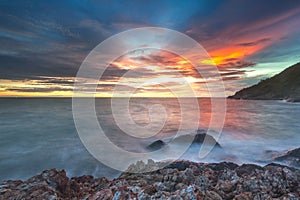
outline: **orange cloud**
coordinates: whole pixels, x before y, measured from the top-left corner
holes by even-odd
[[[217,66],[220,66],[229,62],[240,60],[242,60],[255,53],[262,49],[265,46],[261,44],[258,45],[250,46],[235,46],[237,45],[230,46],[226,46],[219,49],[217,49],[211,52],[210,53],[211,56],[213,61],[215,62]]]
[[[215,38],[202,42],[208,51],[214,62],[219,66],[227,64],[235,60],[238,61],[247,60],[249,57],[262,51],[267,47],[277,42],[283,38],[294,32],[297,28],[299,24],[299,19],[297,16],[300,12],[300,8],[297,8],[287,13],[284,13],[278,16],[260,21],[250,24],[240,24],[228,27],[224,30]]]

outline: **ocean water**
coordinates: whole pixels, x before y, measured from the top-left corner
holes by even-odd
[[[46,169],[52,168],[65,169],[69,176],[77,176],[85,174],[90,174],[98,177],[103,176],[116,177],[120,172],[104,165],[98,161],[89,153],[80,140],[74,123],[72,111],[72,99],[68,98],[57,99],[53,98],[2,98],[0,102],[0,181],[11,179],[25,179],[37,174]],[[214,151],[201,160],[198,156],[199,146],[193,146],[179,159],[187,159],[200,162],[209,162],[232,161],[239,163],[261,163],[268,162],[272,155],[286,151],[300,146],[300,104],[280,101],[249,101],[227,100],[225,124],[218,142],[222,147],[222,151]],[[196,131],[194,125],[195,107],[187,100],[185,106],[187,111],[184,116],[187,122],[180,128],[182,113],[178,99],[137,98],[130,100],[129,109],[132,120],[135,124],[146,127],[149,123],[155,125],[150,128],[157,134],[149,136],[141,131],[137,131],[135,137],[126,135],[116,123],[115,116],[111,114],[111,99],[97,99],[95,108],[99,122],[109,140],[119,147],[128,151],[137,152],[147,152],[145,146],[158,139],[164,140],[174,137],[179,128],[188,134]],[[200,119],[198,129],[208,129],[211,118],[211,103],[209,98],[198,98]],[[156,123],[161,123],[162,117],[167,117],[162,129],[158,133]],[[152,110],[149,116],[149,109],[154,105],[162,105],[157,109]],[[163,107],[164,116],[160,113]],[[122,100],[118,102],[122,108]]]

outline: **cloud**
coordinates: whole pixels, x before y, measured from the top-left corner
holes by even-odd
[[[53,84],[58,85],[69,86],[73,86],[75,82],[74,80],[69,80],[55,79],[51,78],[49,79],[44,80],[40,81],[37,81],[38,84],[47,85],[51,85]]]
[[[52,87],[48,87],[50,88],[8,88],[4,90],[8,91],[17,92],[36,93],[48,93],[56,91],[73,91],[73,89],[71,88]]]
[[[93,48],[108,37],[121,31],[142,26],[160,26],[184,32],[202,44],[216,63],[224,81],[236,81],[237,85],[231,84],[232,88],[241,84],[247,70],[261,70],[256,65],[264,62],[295,61],[300,59],[298,54],[300,10],[300,1],[268,1],[264,2],[247,0],[242,2],[231,0],[225,2],[217,0],[209,1],[167,2],[152,2],[148,4],[138,1],[133,1],[126,4],[116,1],[103,3],[95,1],[84,2],[80,1],[54,1],[47,4],[30,0],[25,2],[2,2],[0,6],[0,48],[0,79],[7,80],[23,81],[25,85],[23,89],[28,91],[33,90],[30,86],[37,87],[36,91],[48,93],[50,90],[62,88],[67,90],[74,82],[74,78],[81,63]],[[104,88],[109,88],[111,83],[116,83],[127,73],[131,82],[130,76],[139,79],[162,77],[174,77],[176,72],[182,76],[197,79],[201,82],[201,76],[195,68],[179,56],[166,52],[154,52],[133,57],[125,56],[114,62],[103,74],[101,81],[109,84],[100,86]],[[126,43],[112,45],[108,51],[113,51]],[[40,86],[50,86],[50,89],[41,89]],[[19,88],[7,88],[17,92]],[[252,81],[247,80],[247,84]]]
[[[224,71],[222,70],[232,69],[236,69],[247,68],[255,66],[255,63],[253,62],[246,61],[242,60],[238,60],[234,62],[229,62],[222,64],[218,65],[219,70]]]
[[[240,46],[247,46],[245,47],[250,46],[255,46],[259,44],[267,42],[271,40],[271,38],[262,38],[264,39],[256,40],[256,41],[241,43],[237,45]]]

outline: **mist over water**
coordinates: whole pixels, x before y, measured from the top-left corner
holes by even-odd
[[[85,174],[113,177],[119,174],[119,172],[103,165],[89,154],[81,142],[75,128],[72,113],[72,99],[40,99],[0,99],[0,181],[8,179],[26,179],[40,172],[45,169],[52,168],[66,169],[68,176],[77,176]],[[194,145],[180,158],[203,162],[217,162],[226,160],[241,163],[248,162],[255,163],[268,160],[270,156],[265,151],[280,153],[300,146],[299,122],[300,116],[300,104],[280,101],[247,101],[227,100],[227,111],[225,125],[221,136],[218,141],[224,149],[211,152],[205,159],[198,159],[199,145]],[[147,152],[144,146],[158,139],[166,140],[175,136],[181,120],[180,106],[177,99],[136,98],[130,100],[130,114],[135,123],[145,126],[150,123],[149,112],[150,105],[161,104],[166,109],[167,119],[164,128],[154,136],[142,139],[126,135],[114,122],[110,107],[111,99],[96,99],[96,109],[99,122],[107,136],[113,143],[128,151],[139,152]],[[210,122],[210,98],[199,98],[200,118],[199,129],[207,129]],[[195,131],[186,124],[184,128],[187,134]],[[190,117],[195,114],[191,105]]]

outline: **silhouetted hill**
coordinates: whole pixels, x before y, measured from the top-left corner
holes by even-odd
[[[290,101],[300,101],[300,63],[298,63],[286,69],[280,73],[270,78],[261,81],[257,84],[247,88],[245,88],[237,92],[232,96],[227,97],[229,98],[238,99],[266,100],[280,100],[284,99]]]

